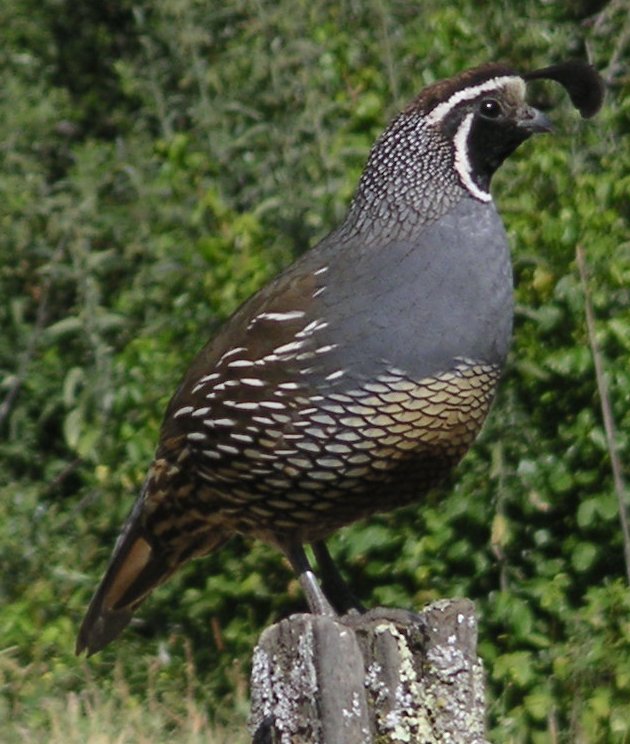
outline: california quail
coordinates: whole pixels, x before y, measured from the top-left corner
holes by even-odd
[[[144,598],[186,561],[219,548],[236,532],[257,537],[281,549],[297,572],[312,612],[333,612],[308,563],[302,545],[313,542],[320,565],[337,582],[323,540],[339,527],[378,511],[387,511],[418,500],[453,468],[472,443],[487,415],[507,354],[512,324],[512,274],[506,234],[489,193],[490,178],[503,160],[533,133],[550,131],[549,119],[525,102],[526,81],[543,77],[561,82],[584,117],[595,115],[602,102],[602,84],[595,70],[581,62],[568,62],[523,75],[504,65],[488,64],[427,87],[390,125],[374,146],[343,224],[242,305],[194,360],[166,410],[157,451],[140,495],[115,546],[113,557],[80,629],[76,652],[97,652],[120,633]]]

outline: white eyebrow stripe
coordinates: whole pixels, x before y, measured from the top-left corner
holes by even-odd
[[[472,99],[483,93],[499,88],[510,83],[518,82],[525,88],[524,80],[515,74],[508,76],[501,76],[492,78],[478,85],[462,89],[451,95],[449,99],[439,104],[430,112],[426,118],[427,123],[432,124],[439,123],[455,106],[464,101]]]
[[[454,147],[455,151],[454,166],[465,188],[470,192],[472,196],[483,202],[491,202],[491,196],[488,192],[481,190],[473,180],[470,160],[468,156],[468,138],[474,117],[474,113],[470,112],[464,119],[457,130],[454,139]]]

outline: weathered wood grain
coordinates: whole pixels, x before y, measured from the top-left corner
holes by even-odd
[[[391,743],[430,744],[436,743],[481,744],[486,743],[483,668],[476,654],[477,626],[472,602],[460,599],[435,602],[420,613],[382,608],[340,619],[303,614],[293,616],[265,630],[254,652],[252,676],[252,708],[250,722],[254,744],[387,744]]]

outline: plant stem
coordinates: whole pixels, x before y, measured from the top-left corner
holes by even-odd
[[[616,430],[602,356],[596,339],[595,318],[588,283],[588,277],[583,248],[579,244],[576,248],[576,258],[585,300],[585,313],[589,343],[593,356],[608,449],[610,454],[615,490],[618,502],[619,517],[623,536],[625,564],[628,582],[630,585],[630,530],[628,521],[626,489],[617,444]]]

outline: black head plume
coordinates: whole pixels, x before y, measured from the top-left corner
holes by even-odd
[[[598,112],[602,104],[604,95],[604,86],[602,78],[592,66],[584,62],[578,61],[566,61],[537,70],[523,75],[524,80],[546,79],[553,80],[561,84],[569,95],[573,104],[579,111],[583,118],[590,118]]]

